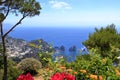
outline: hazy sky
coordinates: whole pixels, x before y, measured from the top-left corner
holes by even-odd
[[[26,26],[100,26],[107,25],[113,23],[118,26],[120,26],[120,0],[36,0],[40,2],[42,8],[41,13],[40,15],[33,18],[28,18],[23,21],[23,25]],[[9,19],[5,22],[9,23],[13,23],[12,24],[16,21],[16,17],[12,16],[9,16]]]

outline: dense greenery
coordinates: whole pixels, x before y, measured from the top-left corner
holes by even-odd
[[[48,67],[49,59],[52,59],[52,53],[48,52],[40,52],[38,53],[39,59],[40,63],[41,62],[43,67]]]
[[[8,80],[16,80],[18,76],[23,72],[17,68],[16,67],[16,63],[10,60],[8,60],[8,66],[9,64],[8,69],[8,76],[7,74]],[[0,73],[1,77],[0,75],[0,80],[4,79],[3,78],[3,59],[4,58],[0,57]]]
[[[106,80],[108,80],[109,77],[110,80],[115,79],[120,79],[116,74],[115,69],[115,67],[114,67],[111,59],[107,58],[101,58],[100,55],[96,54],[89,53],[91,54],[82,55],[76,58],[78,59],[74,62],[68,64],[65,66],[72,67],[72,69],[78,72],[79,73],[75,76],[77,76],[77,80],[85,79],[89,79],[91,74],[92,75],[99,77],[97,76],[101,76]],[[87,72],[84,72],[85,71]]]
[[[120,73],[118,68],[114,66],[113,65],[112,59],[106,58],[102,58],[99,54],[93,53],[90,49],[90,53],[88,54],[77,56],[77,59],[73,62],[67,62],[63,60],[61,60],[58,62],[53,62],[53,61],[49,59],[48,65],[50,65],[46,68],[42,68],[44,69],[40,70],[40,75],[44,77],[46,79],[44,80],[49,80],[50,78],[50,76],[54,75],[54,73],[58,72],[60,73],[65,72],[63,73],[68,73],[72,75],[76,76],[76,80],[119,80],[120,78]]]
[[[120,53],[120,35],[117,31],[114,24],[110,24],[112,25],[108,25],[108,26],[104,28],[104,27],[99,28],[101,29],[95,28],[95,32],[94,33],[89,35],[89,39],[82,43],[89,49],[90,49],[94,48],[95,49],[95,53],[101,54],[102,57],[108,57],[112,59],[115,59],[116,56],[120,56],[118,54],[119,51]]]
[[[16,67],[17,64],[11,60],[9,58],[8,61],[7,61],[9,66],[8,67],[8,75],[7,73],[8,80],[16,80],[18,76],[23,72],[17,68]],[[3,60],[3,58],[0,54],[0,80],[4,79],[3,78],[3,70],[4,72],[3,67],[4,69],[3,63],[4,65]]]
[[[27,59],[23,59],[18,65],[18,69],[22,70],[25,74],[29,72],[30,73],[33,75],[37,74],[38,69],[42,68],[42,66],[41,62],[40,62],[37,60],[33,58],[25,58]]]

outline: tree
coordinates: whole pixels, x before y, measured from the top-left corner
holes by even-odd
[[[92,49],[92,48],[96,49],[97,53],[101,54],[102,57],[108,57],[113,59],[114,57],[118,55],[117,49],[120,49],[120,36],[116,29],[114,24],[110,24],[112,25],[109,25],[106,27],[105,28],[101,27],[100,29],[96,28],[95,27],[95,32],[94,33],[89,35],[89,39],[82,43],[86,46],[88,47],[86,48]]]
[[[6,46],[6,36],[15,28],[20,24],[21,24],[22,21],[27,17],[35,17],[33,16],[38,15],[40,14],[40,10],[41,8],[38,2],[35,1],[37,0],[0,0],[0,31],[1,29],[0,33],[1,31],[2,45],[3,51],[2,51],[4,62],[4,73],[3,80],[7,80],[7,61]],[[11,27],[7,32],[4,32],[3,27],[4,29],[3,23],[7,18],[7,17],[12,14],[9,13],[14,13],[17,17],[20,13],[22,16],[17,23],[16,23],[12,26]]]

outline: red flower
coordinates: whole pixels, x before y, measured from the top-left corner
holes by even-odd
[[[55,73],[51,78],[51,80],[63,80],[65,78],[59,73]]]
[[[65,79],[68,80],[75,80],[75,76],[68,74],[66,74]]]
[[[29,73],[25,75],[21,74],[17,79],[18,80],[34,80],[34,79],[31,75],[30,73]]]
[[[34,80],[34,78],[30,75],[32,74],[28,73],[25,78],[27,79],[25,80]]]
[[[26,75],[21,74],[17,79],[18,80],[24,80],[25,76]]]
[[[64,72],[62,72],[61,75],[63,78],[64,79],[66,75],[66,73]]]
[[[68,74],[64,72],[62,73],[55,73],[51,78],[51,80],[75,80],[75,76]]]

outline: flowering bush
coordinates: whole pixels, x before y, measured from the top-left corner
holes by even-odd
[[[22,74],[16,79],[18,80],[34,80],[34,79],[31,75],[30,73],[25,74],[27,75]]]
[[[78,73],[74,76],[76,76],[76,80],[96,80],[94,79],[101,80],[109,80],[107,79],[112,80],[120,80],[120,73],[117,71],[115,66],[113,66],[113,63],[111,59],[107,58],[103,58],[98,54],[92,53],[88,53],[90,54],[82,55],[77,57],[76,61],[75,61],[71,63],[66,63],[68,64],[64,65],[68,67],[66,68],[70,67],[75,71]]]
[[[51,80],[75,80],[75,76],[72,75],[64,72],[60,73],[55,73],[51,78]]]

